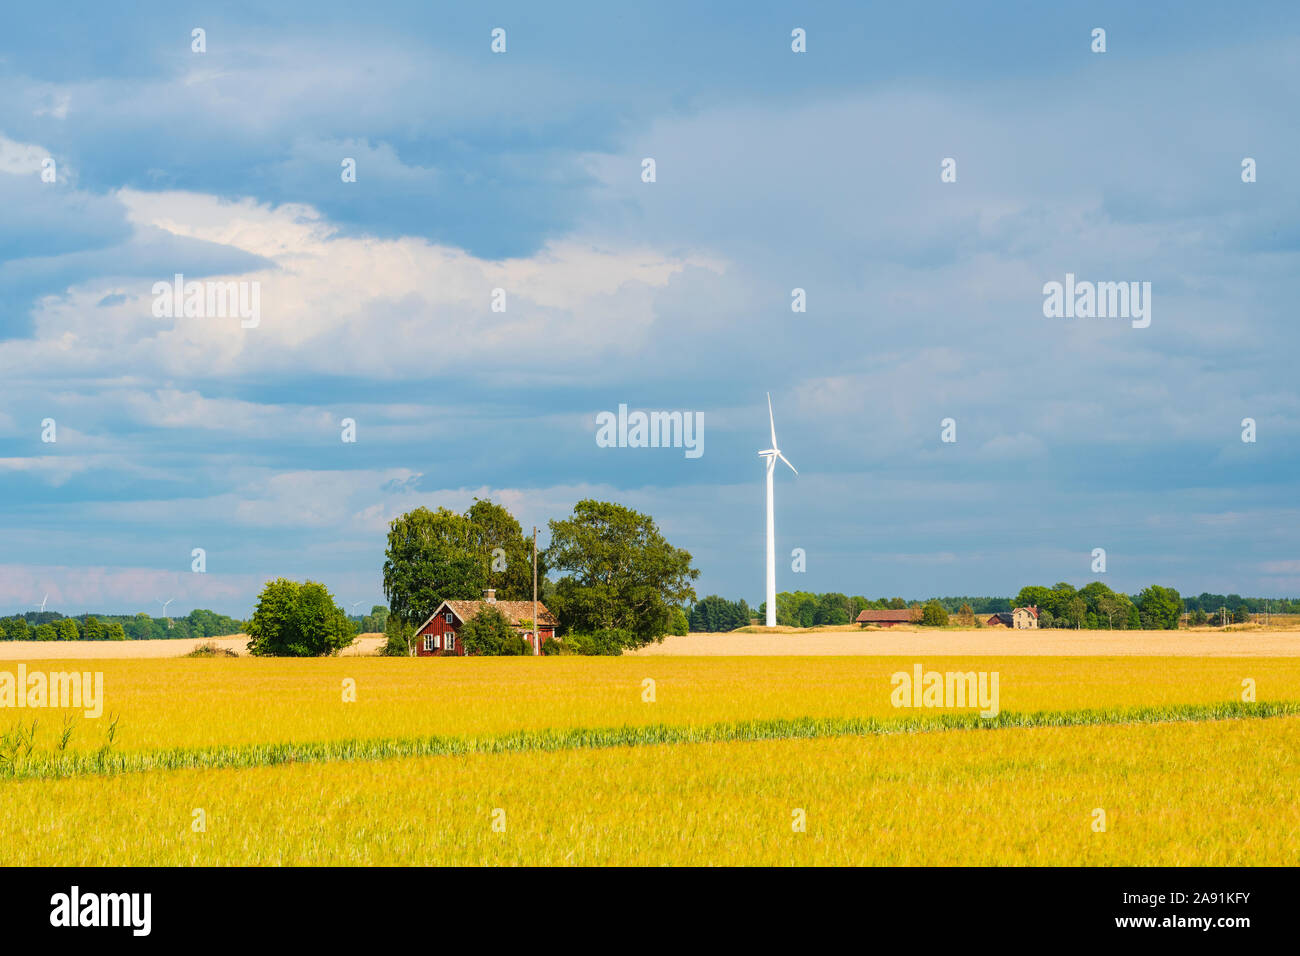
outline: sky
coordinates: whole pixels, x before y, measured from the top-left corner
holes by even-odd
[[[464,510],[478,496],[505,504],[527,529],[566,517],[580,498],[612,500],[651,514],[669,541],[693,553],[699,594],[763,600],[766,393],[771,393],[780,448],[799,471],[776,473],[777,588],[883,596],[1000,595],[1058,581],[1272,596],[1300,595],[1296,285],[1300,269],[1300,7],[1289,3],[963,3],[349,4],[155,3],[14,8],[0,47],[0,610],[127,613],[204,607],[247,618],[263,582],[278,576],[323,581],[344,607],[380,605],[387,522],[418,505]],[[597,415],[619,409],[700,413],[704,451],[598,445]],[[1150,283],[1150,319],[1045,316],[1044,285],[1077,281]],[[258,317],[175,315],[155,290],[174,278],[258,290]]]

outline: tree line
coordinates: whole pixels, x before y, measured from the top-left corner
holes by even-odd
[[[143,612],[132,615],[87,614],[71,617],[52,611],[33,611],[0,619],[0,639],[50,641],[75,640],[133,640],[230,636],[244,631],[243,622],[207,609],[194,609],[186,617],[154,618]]]
[[[1097,580],[1079,588],[1062,581],[1050,587],[1032,585],[1022,588],[1015,597],[936,597],[923,601],[881,597],[875,600],[833,592],[819,593],[795,591],[777,593],[776,624],[789,627],[840,626],[853,622],[863,609],[919,609],[922,625],[945,626],[951,621],[969,626],[982,622],[992,615],[1031,605],[1039,609],[1039,628],[1120,629],[1176,629],[1185,613],[1191,626],[1220,621],[1220,610],[1226,608],[1228,622],[1241,623],[1269,609],[1274,613],[1300,613],[1300,599],[1268,599],[1204,593],[1195,598],[1182,598],[1176,589],[1153,585],[1133,595],[1117,592]],[[728,632],[766,618],[766,601],[752,612],[744,599],[733,601],[711,594],[691,607],[687,615],[691,632]]]

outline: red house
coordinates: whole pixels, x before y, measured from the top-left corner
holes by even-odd
[[[533,601],[496,601],[494,589],[485,589],[483,600],[466,601],[456,600],[444,601],[416,631],[416,656],[441,656],[449,654],[465,657],[465,651],[458,635],[462,626],[489,604],[498,609],[518,634],[526,640],[536,654],[539,648],[536,635],[528,623],[533,617]],[[541,643],[553,638],[558,621],[542,603],[538,602],[536,607]]]

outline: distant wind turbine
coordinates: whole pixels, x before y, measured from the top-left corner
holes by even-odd
[[[157,598],[155,603],[159,603],[162,607],[162,612],[166,620],[167,618],[169,629],[172,625],[170,619],[167,615],[166,610],[168,605],[174,601],[174,599],[168,599],[165,603]]]
[[[43,598],[42,602],[39,606],[39,611],[44,612],[45,611],[46,603],[48,599],[48,593]]]
[[[766,552],[766,627],[776,627],[775,554],[773,474],[776,460],[780,459],[797,475],[797,470],[780,451],[777,443],[770,394],[768,392],[769,418],[771,429],[771,447],[757,453],[766,459],[766,505],[767,527]]]

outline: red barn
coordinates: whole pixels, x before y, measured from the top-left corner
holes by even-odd
[[[913,624],[921,622],[922,612],[921,608],[905,608],[901,609],[869,609],[861,611],[855,621],[863,626],[870,624],[882,627],[891,627],[897,624]]]
[[[538,649],[537,636],[527,623],[533,618],[533,601],[496,601],[494,589],[486,589],[483,600],[464,601],[454,600],[444,601],[416,631],[416,656],[466,655],[459,637],[460,628],[483,608],[490,605],[498,609],[518,634],[526,640],[535,653]],[[536,606],[541,643],[554,638],[557,621],[548,609],[539,601]]]

